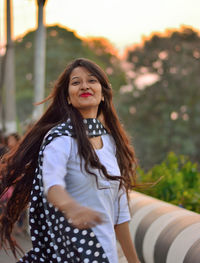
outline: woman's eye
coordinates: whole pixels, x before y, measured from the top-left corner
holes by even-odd
[[[89,81],[90,83],[94,83],[98,80],[94,79],[90,79]]]
[[[78,85],[79,83],[79,81],[74,81],[76,82],[72,82],[72,85]]]

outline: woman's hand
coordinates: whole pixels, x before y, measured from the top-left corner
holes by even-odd
[[[98,224],[101,224],[103,221],[101,216],[100,213],[97,212],[89,208],[82,206],[75,202],[72,203],[74,204],[69,204],[65,207],[63,207],[63,212],[70,224],[71,224],[75,227],[81,229],[85,229],[93,227]]]
[[[93,227],[98,224],[104,223],[102,219],[101,214],[91,209],[81,205],[69,195],[69,194],[63,187],[58,185],[53,185],[49,190],[47,196],[48,201],[51,203],[61,211],[62,211],[65,216],[72,225],[80,229],[85,229]]]
[[[101,214],[91,209],[81,205],[74,200],[69,194],[62,186],[58,185],[53,185],[49,190],[47,196],[48,201],[51,203],[61,211],[62,211],[66,218],[68,219],[69,223],[76,227],[80,229],[85,229],[93,227],[99,224],[103,223],[102,217]]]

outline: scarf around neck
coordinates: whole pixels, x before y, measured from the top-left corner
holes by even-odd
[[[89,137],[95,137],[103,135],[108,133],[107,131],[99,120],[95,118],[86,118],[88,119],[83,119],[83,122],[86,129],[86,133],[88,136]],[[67,133],[67,135],[72,137],[76,137],[76,134],[74,128],[70,119],[67,120],[67,121],[57,125],[47,133],[47,135],[50,133],[55,132],[59,134],[59,136],[61,132]]]

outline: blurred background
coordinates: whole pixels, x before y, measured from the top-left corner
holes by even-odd
[[[1,0],[0,5],[0,115],[1,143],[2,153],[10,148],[7,143],[9,135],[16,134],[21,137],[31,124],[38,119],[44,109],[43,106],[33,106],[34,102],[40,101],[49,94],[54,82],[69,62],[77,57],[83,57],[93,60],[103,68],[109,77],[113,89],[115,105],[121,120],[130,136],[139,161],[138,180],[142,182],[153,182],[161,178],[160,182],[155,187],[142,191],[156,197],[190,209],[199,213],[200,187],[200,176],[198,164],[200,153],[200,43],[200,21],[199,16],[200,4],[198,0],[183,1],[179,0],[162,1],[158,0],[126,0],[122,1],[118,0],[75,0],[71,1],[65,0]]]

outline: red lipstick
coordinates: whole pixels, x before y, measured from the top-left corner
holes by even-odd
[[[89,93],[83,93],[79,96],[84,97],[86,97],[93,96]]]

